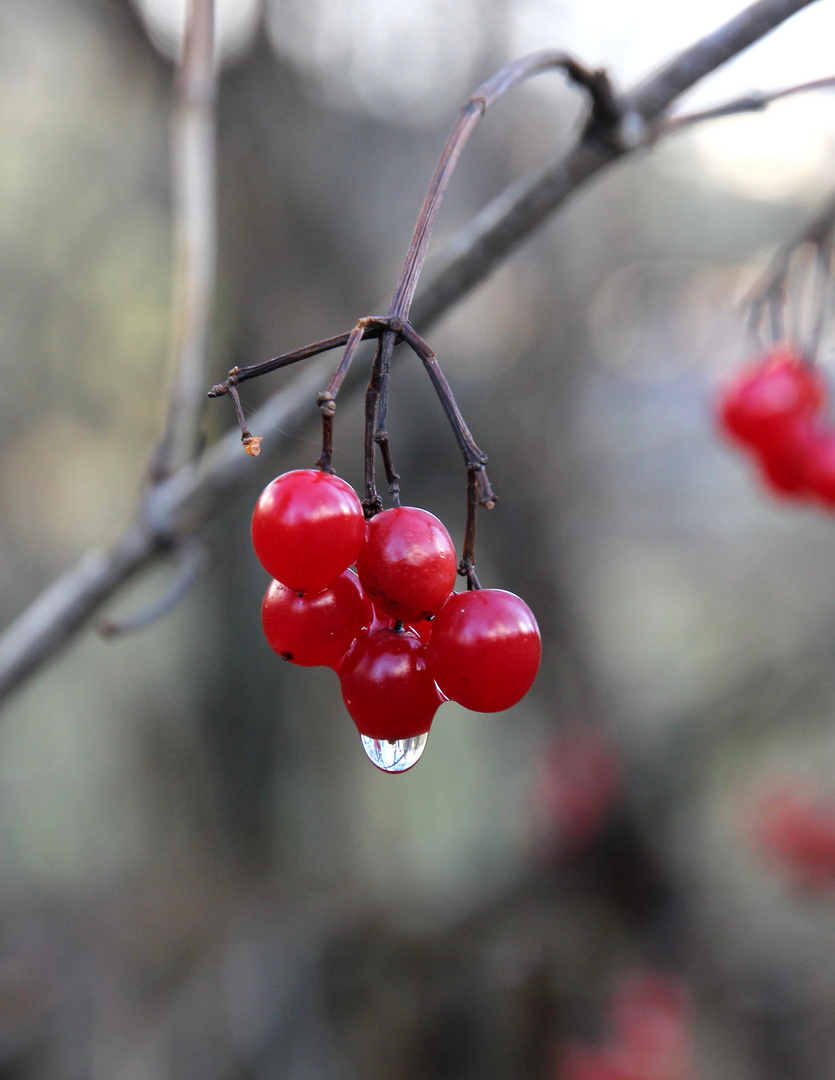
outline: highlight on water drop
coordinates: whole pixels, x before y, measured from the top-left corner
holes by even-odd
[[[362,735],[361,740],[365,752],[373,764],[382,771],[390,773],[399,773],[407,771],[415,765],[422,755],[428,740],[429,732],[409,738],[393,741],[372,738]]]

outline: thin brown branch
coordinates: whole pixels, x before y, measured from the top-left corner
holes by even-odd
[[[194,462],[187,463],[147,494],[139,519],[108,552],[91,552],[47,589],[0,637],[0,700],[7,698],[27,677],[62,650],[113,594],[171,543],[197,531],[239,492],[245,479],[259,473],[259,465],[241,452],[238,432],[232,432]],[[448,250],[446,262],[414,306],[413,319],[424,327],[448,310],[511,253],[573,191],[601,169],[640,144],[640,140],[604,141],[585,132],[573,149],[560,155],[536,175],[513,186],[464,229]],[[714,34],[697,43],[628,95],[626,101],[642,123],[656,119],[682,91],[815,0],[760,0]],[[301,432],[311,420],[310,403],[328,372],[321,360],[299,374],[291,385],[274,395],[252,421],[264,434],[265,449],[275,448],[283,437]],[[344,389],[358,385],[361,379],[350,373]]]
[[[233,368],[229,374],[237,384],[294,364],[320,354],[346,345],[353,331],[347,331],[288,352],[259,363],[242,368]],[[227,394],[229,379],[212,387],[208,394],[209,397],[218,397]],[[378,337],[381,331],[379,325],[369,324],[363,328],[362,340]]]
[[[198,450],[206,380],[208,347],[215,281],[216,253],[214,0],[188,0],[183,50],[176,77],[176,95],[172,128],[172,172],[175,248],[172,382],[164,433],[153,455],[149,473],[153,484],[193,458]]]
[[[491,105],[518,83],[550,69],[566,70],[572,79],[590,89],[594,113],[600,121],[614,122],[616,118],[616,105],[605,73],[588,71],[573,58],[561,51],[545,50],[527,56],[507,65],[477,88],[462,108],[460,115],[446,141],[438,163],[430,181],[389,311],[389,316],[407,320],[435,220],[453,172],[472,130]]]

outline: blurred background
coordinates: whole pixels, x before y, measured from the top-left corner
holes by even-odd
[[[87,631],[8,703],[0,727],[0,1078],[431,1080],[773,1080],[835,1076],[835,590],[835,522],[818,510],[776,502],[713,429],[712,386],[752,354],[738,303],[776,246],[802,228],[831,194],[835,141],[831,92],[793,97],[761,114],[718,120],[630,158],[594,181],[430,334],[476,439],[489,454],[498,507],[479,521],[478,566],[482,584],[516,591],[532,605],[544,635],[544,666],[530,695],[510,712],[485,717],[445,703],[419,766],[403,776],[384,776],[366,760],[331,671],[282,664],[262,639],[259,603],[268,582],[248,543],[250,509],[266,481],[318,457],[315,402],[309,430],[251,464],[251,480],[208,530],[209,569],[182,606],[147,632],[111,643]],[[112,543],[131,520],[164,412],[171,320],[170,110],[182,6],[168,0],[1,0],[0,24],[0,619],[5,626],[88,548]],[[390,296],[437,155],[462,99],[500,64],[538,47],[566,48],[625,87],[740,9],[736,0],[670,7],[661,0],[414,0],[218,0],[219,277],[208,388],[229,370],[348,328]],[[557,75],[521,88],[495,108],[471,140],[438,221],[432,252],[498,192],[576,134],[584,100]],[[390,428],[405,501],[438,514],[461,543],[465,480],[459,454],[424,373],[410,360],[394,371]],[[804,12],[689,95],[691,107],[831,74],[835,9],[825,1]],[[362,484],[362,406],[357,395],[339,404],[335,466],[348,481]],[[122,595],[108,614],[133,612],[166,586],[165,564]],[[234,425],[231,406],[207,401],[204,436],[211,443]],[[279,373],[241,388],[249,411],[293,373]],[[831,371],[834,339],[826,326],[819,359]]]

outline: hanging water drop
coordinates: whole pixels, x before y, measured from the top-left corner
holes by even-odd
[[[383,771],[391,773],[403,772],[415,765],[422,755],[428,739],[428,732],[420,735],[400,740],[392,741],[361,736],[362,744],[367,755],[374,765]]]

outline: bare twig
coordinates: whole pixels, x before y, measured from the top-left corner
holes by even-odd
[[[177,569],[168,588],[145,607],[120,619],[104,619],[99,625],[99,633],[104,637],[125,636],[142,630],[153,624],[179,604],[196,583],[206,564],[206,551],[202,542],[193,536],[184,541],[176,548]]]
[[[171,543],[192,534],[232,499],[257,465],[241,451],[237,432],[233,432],[203,454],[199,462],[188,462],[147,494],[139,519],[108,552],[91,552],[51,586],[0,636],[0,700],[5,699],[25,678],[60,651],[118,589]],[[448,250],[445,263],[413,307],[413,321],[425,328],[492,272],[568,195],[601,169],[640,144],[640,140],[602,140],[587,129],[573,149],[553,160],[535,176],[511,187],[459,234]],[[682,91],[815,0],[760,0],[715,33],[692,46],[622,99],[625,132],[631,114],[644,124],[657,118]],[[284,435],[300,432],[310,419],[309,404],[326,377],[324,363],[315,363],[270,399],[254,421],[264,433],[265,447],[275,447]],[[344,389],[360,382],[352,375],[345,379]]]

